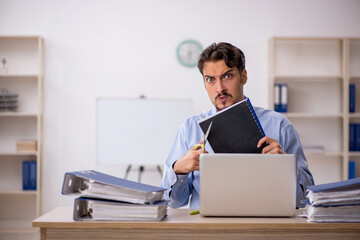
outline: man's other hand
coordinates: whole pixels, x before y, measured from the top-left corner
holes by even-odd
[[[259,149],[264,143],[268,143],[268,145],[262,149],[262,154],[286,154],[279,143],[276,139],[273,139],[268,137],[264,137],[260,139],[257,146]]]

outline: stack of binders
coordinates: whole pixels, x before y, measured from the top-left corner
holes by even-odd
[[[102,220],[106,221],[110,220],[115,221],[119,220],[158,221],[163,220],[167,213],[167,201],[162,200],[165,189],[158,187],[131,181],[119,178],[95,171],[91,170],[85,170],[87,171],[69,172],[65,174],[62,190],[62,194],[67,195],[75,195],[80,196],[75,199],[73,216],[75,220]]]
[[[306,214],[309,222],[360,222],[360,177],[348,180],[325,184],[309,186],[307,195],[308,199]]]

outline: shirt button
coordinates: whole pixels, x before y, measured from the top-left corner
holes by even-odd
[[[182,179],[179,181],[182,183],[185,181]]]

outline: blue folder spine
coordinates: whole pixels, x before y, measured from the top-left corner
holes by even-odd
[[[30,190],[30,176],[29,178],[30,171],[30,162],[28,161],[23,161],[22,164],[22,181],[23,185],[22,183],[23,190]]]
[[[276,83],[274,86],[274,92],[275,90],[274,99],[274,107],[275,111],[284,113],[288,111],[288,95],[289,89],[287,84],[282,84]]]
[[[355,84],[350,84],[349,87],[349,111],[350,113],[354,113],[355,111],[356,93],[356,89]]]
[[[349,161],[349,179],[351,179],[355,178],[355,161]]]
[[[354,151],[360,151],[360,124],[358,123],[356,123],[354,129],[355,127],[354,132]]]
[[[288,108],[288,85],[286,84],[282,84],[281,87],[281,99],[280,103],[281,107],[281,112],[287,112]]]
[[[349,151],[355,151],[355,125],[354,123],[350,123],[349,128]]]
[[[274,87],[274,107],[275,111],[279,112],[281,111],[280,108],[280,91],[281,85],[279,84],[275,84]]]
[[[37,162],[35,161],[30,161],[30,170],[29,174],[30,186],[30,190],[36,190],[37,188]]]

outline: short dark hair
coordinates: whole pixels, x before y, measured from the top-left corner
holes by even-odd
[[[226,65],[231,68],[233,67],[237,67],[240,73],[245,69],[245,57],[243,52],[238,48],[234,46],[229,43],[223,42],[219,42],[221,43],[214,43],[212,44],[208,47],[200,54],[197,66],[202,75],[203,75],[203,71],[204,63],[207,61],[213,61],[224,60]]]

